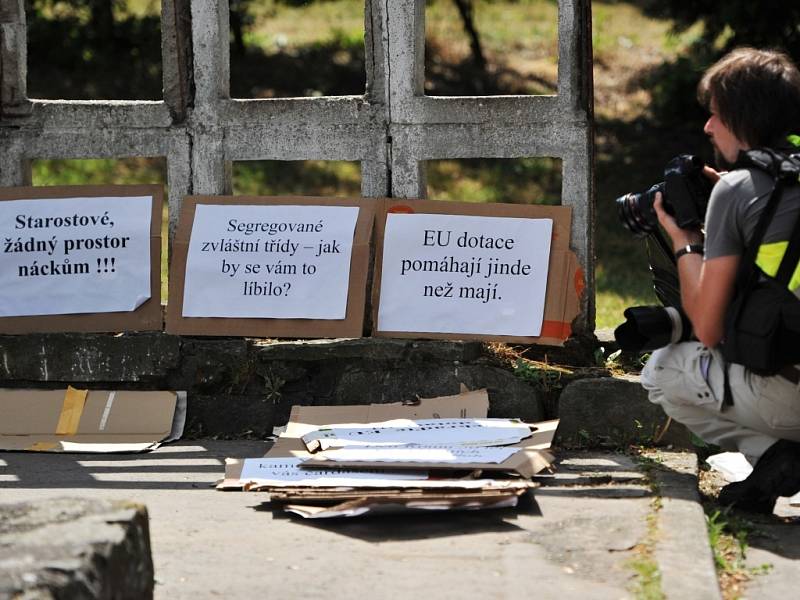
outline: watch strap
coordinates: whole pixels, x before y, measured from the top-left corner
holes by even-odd
[[[704,246],[701,244],[689,244],[678,249],[675,253],[675,260],[679,259],[683,256],[689,254],[695,254],[704,255]]]

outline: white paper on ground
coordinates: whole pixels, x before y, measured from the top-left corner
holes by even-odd
[[[453,464],[489,463],[494,464],[500,464],[521,449],[513,447],[472,447],[437,445],[427,446],[407,446],[353,447],[328,450],[314,457],[335,462],[415,462]]]
[[[197,204],[188,251],[185,279],[183,317],[214,317],[344,319],[346,313],[351,255],[359,207],[287,205],[215,205]]]
[[[706,461],[710,466],[722,474],[726,481],[731,482],[735,482],[742,481],[748,477],[753,469],[742,453],[736,452],[725,452],[707,457]]]
[[[400,331],[522,336],[539,336],[543,319],[553,222],[549,219],[428,214],[388,214],[385,227],[378,323],[380,331]]]
[[[0,257],[0,317],[133,311],[150,297],[151,273],[151,236],[152,196],[135,197],[86,197],[47,199],[15,200],[0,202],[0,236],[5,240]]]
[[[289,487],[342,487],[375,488],[456,488],[460,489],[505,488],[518,488],[525,483],[514,480],[472,479],[428,479],[427,471],[394,471],[379,469],[301,469],[299,465],[304,460],[297,458],[250,458],[244,459],[240,480],[258,486]]]
[[[352,446],[395,446],[418,445],[500,446],[514,444],[528,437],[532,434],[529,426],[516,419],[424,419],[411,421],[401,425],[370,424],[354,428],[324,427],[303,436],[302,440],[310,450]]]

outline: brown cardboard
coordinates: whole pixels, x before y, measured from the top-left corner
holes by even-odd
[[[406,494],[395,492],[382,496],[371,493],[358,496],[338,502],[331,502],[320,499],[313,500],[313,505],[300,496],[299,503],[290,501],[283,505],[283,510],[309,519],[360,516],[368,514],[373,515],[419,513],[444,510],[479,510],[516,507],[519,498],[526,490],[521,489],[494,493],[488,490],[477,493],[467,494],[456,492],[433,494]],[[281,503],[285,501],[271,491],[270,495],[271,501]]]
[[[54,332],[112,332],[162,330],[161,289],[161,237],[163,190],[162,185],[105,185],[101,186],[72,186],[0,188],[0,201],[27,199],[48,199],[109,196],[118,197],[151,195],[153,199],[150,231],[151,245],[150,250],[151,272],[150,298],[133,311],[126,312],[0,317],[0,333],[11,334]]]
[[[166,322],[166,331],[173,334],[219,336],[327,338],[342,337],[362,337],[364,328],[367,277],[371,250],[370,245],[376,203],[374,199],[353,198],[301,197],[288,196],[276,197],[246,196],[189,196],[184,198],[178,227],[173,243],[169,282],[169,299]],[[312,319],[217,318],[182,317],[184,284],[189,242],[197,204],[264,205],[312,205],[356,206],[360,209],[356,225],[352,251],[346,317],[342,320]]]
[[[571,323],[580,312],[580,300],[584,290],[584,276],[576,257],[569,247],[571,224],[571,208],[563,206],[459,203],[446,201],[385,199],[380,201],[376,214],[375,234],[376,244],[372,293],[372,335],[380,337],[445,339],[495,341],[512,343],[540,344],[561,346],[571,334]],[[386,217],[389,212],[505,217],[553,218],[553,240],[550,253],[542,332],[540,336],[495,336],[471,334],[449,334],[434,332],[404,332],[382,331],[377,329],[383,255],[383,240],[385,232]]]
[[[264,456],[270,458],[299,457],[310,458],[311,456],[300,438],[311,426],[350,422],[367,423],[373,417],[381,421],[399,418],[419,419],[426,418],[481,418],[487,416],[489,405],[488,394],[485,389],[469,391],[462,385],[462,393],[455,395],[424,399],[411,403],[327,406],[293,406],[285,432],[276,441]],[[242,462],[237,459],[227,459],[224,479],[216,486],[221,490],[242,489],[243,483],[240,478],[242,471]]]
[[[380,422],[395,419],[466,418],[486,418],[489,406],[488,393],[485,389],[462,392],[461,394],[420,400],[412,403],[400,403],[330,406],[306,406],[296,405],[292,407],[285,435],[290,438],[299,436],[303,434],[299,425],[327,425],[337,423],[365,423]]]
[[[532,424],[533,432],[532,436],[515,445],[521,450],[500,464],[480,463],[458,465],[458,471],[482,471],[514,473],[526,479],[550,467],[555,458],[549,451],[559,420],[552,420]],[[287,428],[287,434],[278,438],[265,457],[272,458],[296,457],[310,459],[314,456],[306,450],[302,440],[291,436]],[[391,463],[387,462],[375,463],[349,463],[337,462],[336,466],[344,468],[366,468],[454,471],[453,465],[444,465],[440,463]],[[240,459],[227,459],[224,479],[216,486],[221,490],[242,490],[246,483],[241,478],[243,464]],[[404,418],[394,414],[393,418]],[[294,415],[302,412],[293,410]],[[318,407],[300,407],[313,409]],[[331,466],[327,461],[324,466]],[[441,415],[446,418],[451,415]]]
[[[508,488],[487,488],[476,490],[448,489],[444,492],[440,489],[369,489],[369,498],[383,498],[417,500],[421,499],[442,500],[457,498],[463,498],[467,499],[478,498],[500,497],[522,493],[528,489],[538,487],[539,484],[532,482],[515,482],[516,486]],[[358,489],[302,488],[303,487],[283,488],[272,487],[269,491],[271,501],[282,502],[312,502],[316,503],[337,502],[365,497],[365,490]]]
[[[68,390],[0,389],[0,450],[22,450],[64,452],[89,452],[138,451],[154,449],[162,442],[178,439],[182,433],[186,409],[186,392],[101,390]]]

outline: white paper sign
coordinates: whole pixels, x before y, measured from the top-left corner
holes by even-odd
[[[353,486],[368,486],[370,481],[384,485],[388,482],[425,480],[429,477],[426,471],[390,471],[379,469],[356,470],[352,469],[301,469],[300,464],[306,459],[296,458],[256,458],[244,460],[240,480],[257,481],[259,485],[272,485],[276,486],[287,485],[320,486],[330,485]]]
[[[132,311],[149,299],[151,282],[150,237],[152,196],[135,197],[105,197],[16,200],[0,202],[0,230],[3,244],[0,256],[0,313],[1,317]]]
[[[529,487],[529,482],[517,480],[474,479],[450,479],[444,478],[428,479],[427,471],[406,471],[375,469],[341,469],[299,468],[304,459],[294,458],[248,458],[243,461],[240,481],[250,483],[255,487],[316,487],[403,488],[514,489]]]
[[[455,465],[476,463],[493,464],[500,464],[521,450],[516,447],[473,447],[438,445],[429,446],[393,446],[341,448],[324,452],[319,458],[326,461],[337,462],[375,462],[406,463],[413,462],[451,464]]]
[[[302,437],[302,440],[310,450],[356,446],[405,446],[409,445],[442,446],[452,445],[469,446],[498,446],[514,444],[530,436],[532,432],[529,426],[516,419],[490,419],[432,419],[410,420],[404,425],[385,426],[381,424],[364,425],[357,427],[322,427]]]
[[[279,205],[260,206],[246,205],[211,205],[197,204],[188,251],[182,313],[184,317],[222,317],[344,319],[346,312],[350,264],[358,207]]]
[[[428,214],[387,214],[384,243],[378,329],[384,331],[408,331],[520,336],[540,336],[543,318],[552,230],[552,219],[513,218]]]

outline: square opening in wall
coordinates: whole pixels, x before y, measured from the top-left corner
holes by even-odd
[[[317,196],[361,197],[361,182],[360,163],[351,161],[334,161],[314,160],[296,161],[262,160],[235,162],[233,166],[233,181],[234,193],[238,195],[294,195]]]
[[[558,2],[554,0],[430,0],[426,4],[425,21],[425,94],[434,96],[485,95],[555,95],[558,88]]]
[[[230,0],[231,45],[230,50],[231,96],[235,98],[274,98],[346,95],[361,95],[365,93],[366,81],[364,35],[364,0]]]
[[[26,15],[28,39],[28,97],[42,99],[117,100],[158,100],[162,98],[162,77],[160,0],[30,0],[27,4]]]
[[[481,158],[434,160],[426,161],[427,183],[427,195],[429,199],[487,203],[561,205],[562,175],[562,162],[559,158],[537,157],[532,158],[497,159]]]
[[[117,159],[35,159],[31,161],[32,182],[35,186],[159,184],[164,186],[164,201],[162,209],[161,283],[161,304],[167,303],[168,278],[169,222],[168,192],[166,172],[166,159],[162,157],[138,157]]]

